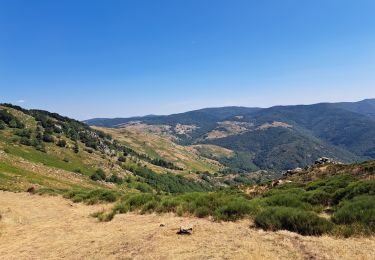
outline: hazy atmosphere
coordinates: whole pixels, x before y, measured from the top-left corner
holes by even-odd
[[[0,101],[21,105],[27,108],[38,108],[60,113],[81,120],[96,117],[122,117],[151,114],[168,114],[206,107],[214,107],[231,105],[268,107],[274,105],[309,104],[321,102],[354,101],[375,97],[375,15],[375,2],[370,0],[348,1],[338,0],[296,1],[219,1],[215,0],[199,1],[25,1],[15,0],[11,1],[0,1]]]

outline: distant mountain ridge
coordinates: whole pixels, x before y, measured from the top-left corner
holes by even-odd
[[[212,144],[233,150],[237,153],[229,162],[228,159],[216,158],[232,168],[242,171],[264,170],[281,171],[295,167],[300,167],[312,163],[318,156],[328,156],[344,162],[351,162],[369,159],[375,159],[375,99],[368,99],[357,102],[323,103],[308,105],[278,106],[267,108],[228,107],[202,109],[183,113],[161,116],[106,119],[95,119],[84,121],[90,125],[109,127],[129,127],[136,128],[142,131],[148,131],[173,137],[177,143],[186,145],[197,144]]]

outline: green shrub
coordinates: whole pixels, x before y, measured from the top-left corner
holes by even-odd
[[[28,139],[30,139],[32,133],[31,129],[20,129],[22,130],[17,130],[15,131],[15,135],[22,137],[24,137]]]
[[[338,189],[333,195],[333,202],[337,204],[342,200],[349,200],[357,196],[364,195],[375,195],[375,181],[367,181],[363,180],[361,181],[353,182],[348,185],[344,188]]]
[[[199,207],[195,209],[194,215],[199,218],[203,218],[209,216],[210,214],[210,210],[206,207],[202,207],[204,206],[200,207]]]
[[[36,193],[40,195],[49,195],[54,196],[59,194],[63,194],[65,191],[63,190],[51,188],[41,188],[36,190]]]
[[[332,193],[341,188],[345,188],[352,182],[356,180],[351,176],[345,175],[341,175],[343,176],[335,176],[318,180],[316,181],[311,182],[307,185],[306,190],[314,190],[319,189],[328,193]]]
[[[67,144],[65,140],[64,139],[60,139],[59,141],[58,139],[57,146],[64,148],[65,147],[66,147]]]
[[[77,153],[75,154],[79,153],[79,147],[77,142],[75,142],[73,149],[74,153]]]
[[[0,109],[0,120],[6,124],[10,127],[13,128],[17,128],[21,129],[25,127],[25,126],[21,121],[6,110],[2,109]]]
[[[316,190],[311,190],[303,194],[303,201],[304,201],[313,205],[322,205],[326,206],[330,203],[332,195],[329,193],[325,191],[318,189]]]
[[[155,200],[151,200],[147,202],[146,202],[142,208],[141,213],[150,213],[156,210],[157,206],[158,206],[158,202]]]
[[[118,184],[122,184],[123,183],[123,179],[119,177],[115,174],[113,174],[108,178],[105,179],[107,180],[105,181],[114,183]]]
[[[128,169],[137,175],[143,178],[145,183],[149,185],[157,191],[162,191],[170,193],[192,192],[197,191],[207,191],[211,189],[207,186],[186,178],[182,176],[169,173],[162,174],[158,174],[149,169],[145,167],[137,166],[139,167],[132,167]]]
[[[6,129],[5,128],[6,126],[5,121],[4,123],[1,119],[0,121],[0,130]]]
[[[135,194],[131,196],[126,198],[126,201],[129,206],[131,210],[138,209],[145,205],[148,202],[156,199],[155,195],[148,193],[141,193],[139,194]]]
[[[265,230],[270,230],[274,231],[279,230],[287,230],[298,233],[304,235],[320,235],[329,231],[332,229],[332,224],[328,221],[322,218],[318,217],[315,213],[295,208],[285,207],[268,207],[257,215],[255,219],[255,224]]]
[[[43,137],[43,141],[49,143],[55,142],[54,141],[54,137],[51,135],[47,133],[44,133]]]
[[[140,182],[138,182],[135,184],[135,188],[140,191],[144,193],[148,192],[152,192],[153,191],[151,187],[148,184]]]
[[[89,177],[94,181],[102,181],[106,180],[106,176],[105,172],[101,169],[97,169],[99,170],[95,170],[97,171]]]
[[[215,212],[215,219],[219,220],[230,221],[234,221],[239,219],[251,213],[252,209],[249,204],[244,200],[239,199],[231,201],[224,205],[219,207]]]
[[[282,194],[276,194],[272,196],[267,197],[263,200],[267,206],[282,206],[289,207],[306,209],[309,208],[309,205],[303,202],[302,201],[300,197],[292,194],[286,193]]]
[[[90,191],[78,190],[73,190],[66,192],[63,196],[66,198],[70,199],[74,202],[84,202],[88,204],[93,204],[107,202],[113,202],[117,200],[120,196],[121,195],[117,192],[112,191],[108,190],[94,190]]]
[[[363,196],[358,196],[351,200],[347,201],[343,201],[339,206],[335,213],[333,214],[332,219],[335,223],[340,224],[353,224],[358,223],[366,225],[372,232],[375,232],[375,196],[370,196],[367,195]]]
[[[31,140],[26,137],[22,137],[20,141],[20,144],[28,146],[32,146],[32,144]]]

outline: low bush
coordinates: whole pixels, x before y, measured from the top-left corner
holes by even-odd
[[[149,169],[145,167],[138,166],[127,168],[131,171],[136,175],[143,178],[145,183],[152,187],[155,191],[161,191],[169,193],[196,192],[201,191],[209,191],[211,188],[206,185],[194,181],[186,178],[182,176],[169,173],[162,174],[158,174]]]
[[[44,133],[42,140],[45,142],[50,143],[54,142],[54,138],[51,134],[47,133]]]
[[[63,148],[66,147],[67,143],[64,139],[60,139],[60,141],[59,139],[56,145]]]
[[[314,181],[311,182],[307,185],[306,190],[315,190],[319,189],[326,192],[331,193],[332,193],[341,188],[345,188],[346,187],[355,180],[352,176],[344,175],[340,175],[342,176],[335,176]]]
[[[32,146],[32,141],[26,137],[22,137],[20,140],[20,144],[28,146]]]
[[[275,194],[275,195],[264,198],[264,201],[267,206],[281,206],[297,208],[306,209],[310,207],[307,203],[302,202],[301,198],[298,196],[292,194],[286,193],[284,194]]]
[[[248,202],[241,199],[237,199],[230,201],[222,206],[221,206],[216,210],[214,215],[215,219],[219,220],[230,221],[234,221],[239,219],[245,216],[245,215],[249,215],[253,210],[253,209]]]
[[[101,169],[97,169],[99,170],[95,170],[97,171],[89,177],[94,181],[102,181],[106,180],[106,176],[105,172]]]
[[[337,224],[345,224],[349,225],[356,224],[363,224],[367,226],[370,231],[375,232],[375,196],[364,195],[366,196],[358,196],[351,200],[347,201],[343,201],[338,207],[338,208],[332,217],[333,222]]]
[[[328,206],[331,200],[332,196],[331,194],[325,191],[318,189],[316,190],[311,190],[304,193],[302,198],[303,200],[304,201],[313,205],[319,205]]]
[[[349,200],[357,196],[364,195],[375,195],[375,181],[367,181],[361,180],[363,181],[359,181],[353,182],[348,185],[344,188],[338,189],[333,195],[333,199],[334,203],[338,204],[341,200]]]
[[[177,213],[179,215],[187,214],[194,215],[198,217],[203,217],[212,216],[215,220],[234,221],[248,215],[254,215],[257,210],[257,200],[250,200],[243,195],[233,194],[226,192],[202,193],[204,192],[194,192],[175,195],[160,195],[148,193],[132,194],[128,194],[121,199],[112,210],[117,213],[125,213],[129,211],[134,211],[138,210],[142,213],[156,212],[160,213],[171,212]]]
[[[84,202],[88,204],[93,204],[107,202],[115,202],[120,197],[120,193],[114,191],[106,190],[102,190],[98,189],[100,190],[93,190],[89,191],[81,190],[72,190],[67,192],[62,195],[66,198],[70,199],[74,202]]]
[[[332,229],[332,223],[322,218],[318,217],[315,213],[295,208],[285,207],[267,207],[255,217],[255,224],[265,230],[270,230],[274,231],[279,230],[287,230],[298,233],[304,235],[320,235],[326,233]]]

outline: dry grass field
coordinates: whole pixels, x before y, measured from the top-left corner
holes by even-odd
[[[43,196],[0,191],[0,253],[1,259],[158,259],[375,259],[375,238],[351,238],[347,239],[324,236],[320,237],[305,237],[287,231],[273,232],[267,232],[251,228],[249,220],[219,223],[204,219],[185,217],[177,217],[170,214],[158,215],[154,214],[148,215],[127,214],[117,215],[111,222],[101,223],[89,215],[111,205],[98,205],[90,206],[82,204],[74,204],[60,197]],[[179,227],[190,223],[195,227],[192,236],[182,236],[175,234]],[[161,228],[160,224],[166,225]]]

